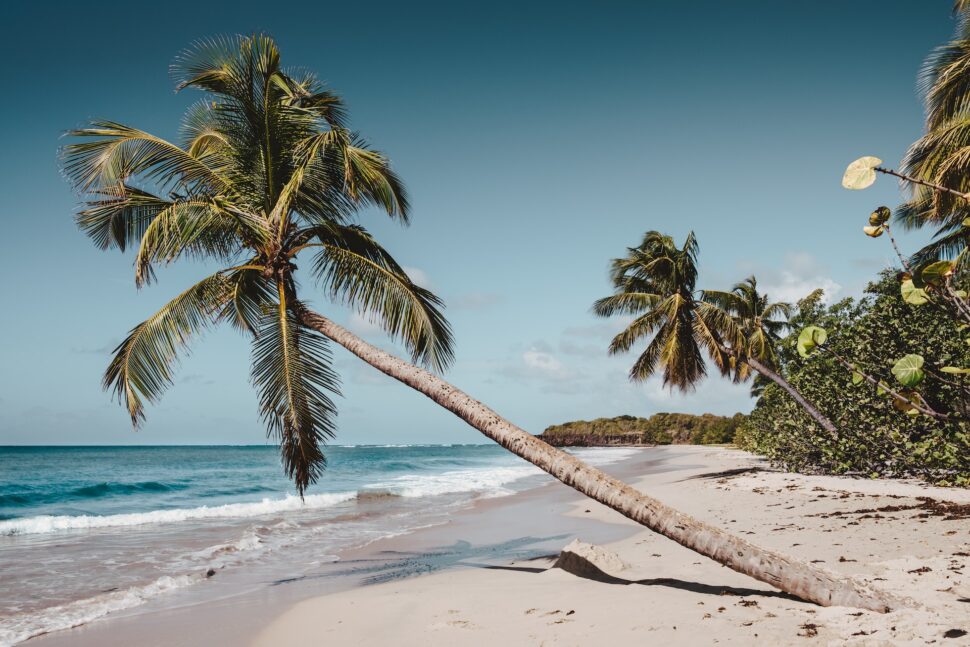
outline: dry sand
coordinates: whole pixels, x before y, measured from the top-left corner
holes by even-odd
[[[552,567],[551,558],[461,569],[315,597],[296,604],[265,627],[252,643],[257,646],[301,645],[610,645],[718,645],[789,644],[874,645],[970,645],[970,611],[970,520],[967,516],[970,490],[936,488],[906,481],[872,481],[775,473],[751,455],[724,448],[667,447],[664,457],[689,469],[650,475],[635,481],[638,487],[678,509],[747,537],[753,542],[861,580],[907,600],[908,605],[885,615],[843,607],[824,608],[783,597],[769,586],[732,571],[646,530],[607,546],[627,566],[607,568],[613,582],[593,581]],[[598,504],[582,500],[569,514],[606,523],[635,525]]]

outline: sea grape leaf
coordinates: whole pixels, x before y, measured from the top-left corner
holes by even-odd
[[[921,270],[920,276],[925,284],[933,286],[939,286],[944,284],[948,276],[951,275],[954,269],[954,262],[945,260],[935,262],[928,265]]]
[[[925,377],[925,373],[922,368],[924,363],[924,358],[916,354],[908,354],[896,362],[891,370],[893,374],[902,385],[910,388],[919,385]]]
[[[901,295],[904,301],[911,305],[923,305],[929,301],[926,291],[922,288],[916,287],[912,279],[907,279],[901,282]]]
[[[804,358],[808,358],[819,344],[824,344],[827,339],[827,333],[824,329],[817,326],[808,326],[800,332],[797,342],[797,349],[800,356]]]
[[[861,190],[867,188],[873,184],[876,178],[875,168],[882,164],[882,160],[872,156],[867,156],[858,159],[849,164],[844,174],[842,181],[842,186],[847,189],[854,190]]]

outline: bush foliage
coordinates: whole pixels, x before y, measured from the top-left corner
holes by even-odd
[[[820,408],[841,429],[836,439],[823,431],[802,409],[773,383],[764,388],[752,413],[739,427],[735,440],[739,446],[766,456],[786,469],[880,476],[915,476],[938,482],[957,484],[970,484],[970,443],[966,421],[936,420],[925,415],[905,415],[894,406],[893,399],[868,383],[854,384],[853,375],[827,354],[816,354],[804,360],[797,351],[798,335],[790,335],[780,343],[780,370],[797,389]],[[970,383],[963,375],[950,376],[938,371],[944,366],[970,366],[970,348],[952,318],[931,307],[909,305],[901,298],[898,277],[887,269],[876,283],[870,284],[865,297],[857,301],[847,299],[825,308],[819,291],[802,301],[791,321],[793,331],[816,325],[828,331],[828,346],[886,384],[898,384],[892,370],[895,361],[911,353],[926,356],[928,369],[944,379],[928,379],[920,393],[934,409],[966,417],[967,400],[959,382]]]

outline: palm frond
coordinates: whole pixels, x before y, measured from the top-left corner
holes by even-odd
[[[702,290],[700,294],[701,301],[716,307],[728,313],[736,313],[744,308],[743,299],[735,292],[729,292],[713,290]]]
[[[333,225],[326,227],[309,228],[301,235],[314,237],[320,249],[314,260],[313,272],[333,298],[355,308],[359,312],[375,316],[378,322],[387,333],[403,342],[414,360],[441,372],[453,361],[453,339],[450,327],[440,309],[442,302],[430,291],[415,284],[400,265],[362,227]]]
[[[302,497],[308,486],[316,481],[326,467],[326,459],[321,447],[327,439],[333,438],[336,430],[336,407],[330,396],[339,394],[339,379],[331,367],[332,359],[327,339],[315,331],[301,325],[293,310],[297,305],[281,283],[278,287],[276,307],[260,318],[257,335],[253,343],[253,366],[252,379],[260,394],[260,409],[269,434],[279,442],[283,466]]]
[[[91,127],[70,131],[68,135],[84,139],[64,146],[64,172],[78,190],[88,192],[116,185],[138,175],[163,187],[181,187],[191,191],[205,189],[216,193],[228,190],[229,183],[203,162],[178,146],[140,130],[111,121],[94,121]]]
[[[139,286],[151,281],[154,275],[153,265],[159,262],[170,263],[186,254],[201,258],[231,259],[243,246],[237,225],[237,219],[231,217],[208,200],[180,200],[170,204],[168,208],[158,213],[145,230],[141,238],[135,265],[136,269],[135,278]]]
[[[649,337],[662,327],[664,322],[664,312],[659,309],[654,309],[638,317],[613,338],[608,348],[609,354],[613,355],[628,352],[637,343],[641,340]]]
[[[139,242],[150,224],[158,214],[171,207],[172,202],[140,189],[119,182],[117,185],[105,187],[94,191],[91,198],[85,202],[86,207],[76,214],[76,223],[83,233],[92,239],[98,247],[104,250],[115,247],[123,251]]]
[[[143,398],[151,402],[157,401],[172,382],[173,368],[179,353],[192,337],[207,327],[225,305],[227,294],[225,277],[220,273],[204,279],[173,299],[151,317],[131,330],[128,336],[114,351],[114,356],[104,376],[103,383],[105,389],[113,389],[130,414],[133,426],[137,426],[144,418]]]
[[[657,306],[663,298],[659,295],[639,292],[621,292],[598,300],[592,305],[592,310],[596,315],[606,317],[618,314],[638,314]]]
[[[940,226],[934,236],[932,241],[915,253],[909,261],[915,265],[920,265],[942,259],[953,259],[966,249],[970,240],[970,231],[961,224]]]
[[[255,264],[243,266],[228,274],[226,282],[228,294],[225,305],[219,315],[220,320],[228,321],[236,328],[256,337],[263,317],[275,307],[275,287],[272,281],[263,275],[261,266]]]
[[[369,149],[365,141],[355,134],[345,146],[336,147],[336,153],[343,162],[345,189],[353,199],[362,201],[383,209],[391,216],[399,219],[406,224],[409,220],[409,200],[403,184],[399,177],[391,170],[388,159],[381,152]]]

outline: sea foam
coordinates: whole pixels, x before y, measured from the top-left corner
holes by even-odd
[[[0,536],[36,534],[42,534],[81,529],[93,529],[161,523],[171,523],[192,520],[227,518],[247,518],[289,511],[326,508],[355,498],[356,492],[307,495],[303,501],[298,496],[288,495],[282,499],[265,498],[258,502],[225,504],[220,506],[206,506],[158,510],[144,512],[98,516],[90,515],[64,515],[58,516],[46,515],[0,521]]]
[[[0,645],[12,645],[38,635],[71,628],[84,624],[113,612],[137,606],[157,596],[203,580],[200,576],[164,576],[146,585],[133,587],[120,591],[115,591],[61,605],[46,608],[39,612],[17,614],[0,619]]]

